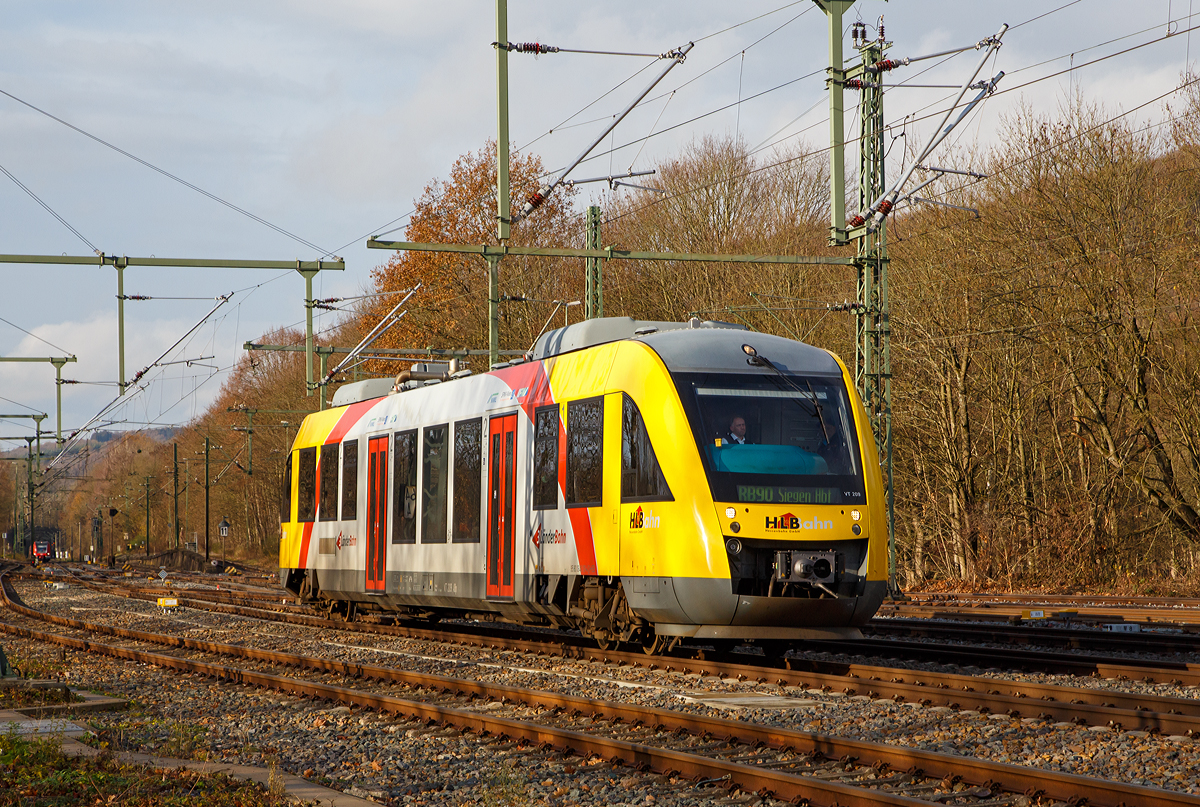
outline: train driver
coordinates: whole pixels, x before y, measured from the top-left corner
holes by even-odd
[[[744,445],[750,443],[746,438],[746,423],[744,418],[740,415],[734,415],[730,420],[728,432],[725,436],[724,440],[725,444],[732,445]]]

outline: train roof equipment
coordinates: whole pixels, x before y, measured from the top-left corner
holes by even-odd
[[[745,366],[745,372],[761,372],[760,368],[747,365],[740,340],[729,339],[730,331],[740,331],[782,371],[840,375],[840,369],[836,361],[827,351],[778,336],[750,331],[746,325],[694,318],[684,322],[639,320],[627,317],[610,317],[589,320],[552,330],[539,337],[532,350],[523,357],[498,365],[494,369],[530,361],[538,361],[617,341],[638,340],[650,346],[672,372],[702,372],[717,366],[724,368]],[[344,384],[335,391],[331,404],[334,408],[469,376],[471,371],[459,368],[457,358],[446,362],[417,362],[394,378],[375,378]]]

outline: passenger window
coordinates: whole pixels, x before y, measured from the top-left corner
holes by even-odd
[[[307,523],[315,521],[316,509],[316,496],[317,480],[316,471],[317,447],[312,447],[299,450],[298,455],[298,521]]]
[[[425,427],[423,434],[423,475],[421,541],[426,544],[446,542],[447,497],[446,490],[448,477],[447,438],[448,425]]]
[[[540,408],[535,414],[534,468],[534,490],[533,509],[538,510],[558,508],[558,483],[559,405]]]
[[[292,455],[290,452],[286,458],[282,481],[280,520],[285,524],[291,522],[291,510],[293,501],[292,492]]]
[[[637,406],[628,395],[623,395],[622,432],[622,474],[621,493],[623,502],[646,501],[669,501],[673,498],[664,478],[646,430],[644,421]]]
[[[320,451],[319,474],[319,503],[318,518],[321,522],[338,520],[338,466],[339,444],[335,443],[321,446]]]
[[[417,432],[413,430],[395,433],[393,439],[393,510],[391,543],[396,544],[412,544],[416,542],[417,466]]]
[[[601,502],[602,494],[603,438],[603,397],[568,402],[567,437],[567,456],[566,501],[568,506],[598,506]]]
[[[341,521],[357,520],[358,445],[358,440],[356,438],[342,442],[342,482]]]
[[[453,542],[458,543],[479,543],[480,532],[482,453],[482,418],[470,420],[457,422],[454,427],[454,521]]]

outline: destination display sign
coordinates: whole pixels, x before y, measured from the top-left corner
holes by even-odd
[[[837,504],[842,503],[841,489],[832,487],[802,487],[737,485],[738,502],[785,504]]]

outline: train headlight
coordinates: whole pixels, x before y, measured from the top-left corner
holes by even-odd
[[[736,534],[740,532],[740,525],[738,521],[734,521],[730,523],[730,530]]]
[[[737,555],[741,553],[743,547],[740,540],[736,538],[729,538],[726,542],[727,551],[733,555]]]
[[[726,509],[725,514],[728,518],[733,519],[736,515],[736,508],[731,506]]]
[[[850,514],[853,521],[857,522],[861,519],[861,514],[859,510],[853,509]]]

